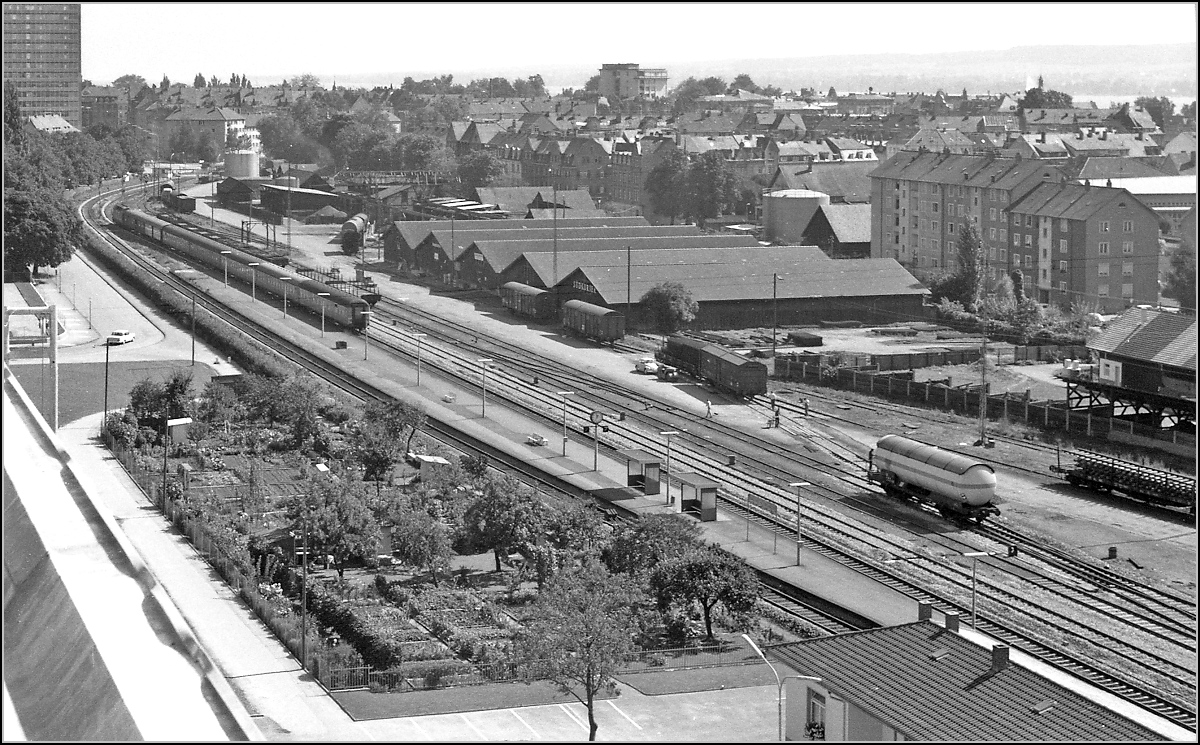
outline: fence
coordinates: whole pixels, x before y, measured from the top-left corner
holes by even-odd
[[[1006,392],[986,396],[986,414],[989,419],[1012,421],[1039,427],[1157,448],[1182,455],[1195,451],[1196,435],[1161,428],[1127,419],[1113,419],[1111,406],[1099,411],[1070,409],[1066,401],[1031,401],[1028,395]],[[783,363],[782,377],[880,396],[905,400],[934,408],[954,411],[967,416],[978,416],[980,408],[979,385],[952,387],[937,381],[915,382],[911,372],[882,372],[872,369],[829,368],[779,358],[776,364]]]
[[[888,354],[852,354],[794,353],[780,356],[776,362],[776,377],[787,377],[790,369],[799,364],[861,368],[873,367],[882,370],[907,370],[930,367],[976,363],[980,357],[980,350],[976,348],[966,349],[929,351]],[[1040,345],[1036,346],[1014,346],[1010,350],[1000,346],[990,351],[999,364],[1026,361],[1056,361],[1067,358],[1078,359],[1089,356],[1086,347],[1076,346]],[[778,373],[781,365],[785,368],[783,374]]]

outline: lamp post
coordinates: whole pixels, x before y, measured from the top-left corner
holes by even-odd
[[[783,685],[786,680],[791,679],[807,680],[817,682],[823,682],[822,678],[814,676],[796,675],[785,676],[781,678],[775,668],[755,642],[747,634],[741,634],[742,638],[747,642],[768,666],[777,680],[778,696],[778,741],[784,741],[783,724],[783,711],[782,707],[783,695]]]
[[[109,371],[109,356],[111,345],[106,342],[105,347],[106,351],[105,358],[105,372],[104,395],[104,416],[102,420],[101,431],[103,432],[106,426],[108,410],[108,393]]]
[[[421,359],[421,340],[427,336],[427,334],[421,333],[413,334],[415,335],[417,352],[416,357],[416,385],[420,387]]]
[[[977,588],[977,561],[980,557],[984,557],[994,555],[990,552],[965,552],[960,555],[964,557],[968,557],[972,559],[972,587],[971,610],[971,624],[973,630],[977,628],[976,604]]]
[[[368,360],[369,337],[369,324],[371,313],[372,312],[368,310],[361,313],[363,317],[364,357],[364,361]]]
[[[660,432],[660,435],[667,437],[666,453],[667,451],[666,467],[663,478],[667,499],[667,503],[671,504],[670,484],[669,480],[670,476],[671,456],[671,436],[680,434],[680,431],[673,430]]]
[[[483,418],[486,418],[486,380],[487,364],[493,361],[491,358],[481,358],[476,361],[482,366],[482,403],[481,410]]]
[[[260,265],[260,262],[248,262],[248,266],[251,266],[252,289],[252,301],[256,301],[256,267]]]
[[[195,366],[195,344],[196,340],[195,333],[195,327],[196,313],[195,309],[196,297],[194,292],[191,297],[191,365]]]
[[[796,515],[796,565],[800,567],[801,561],[801,528],[800,505],[800,487],[807,486],[811,483],[802,481],[789,483],[790,487],[796,488],[797,492]]]
[[[776,340],[778,323],[777,302],[777,286],[780,276],[778,273],[773,273],[773,322],[772,345],[772,357],[773,365],[776,354]]]
[[[291,277],[280,277],[279,280],[284,283],[283,286],[283,314],[286,319],[287,316],[287,306],[288,288]]]
[[[315,294],[321,298],[321,335],[323,339],[325,335],[325,302],[324,298],[330,296],[330,292],[319,292]]]
[[[562,455],[566,456],[566,451],[568,439],[567,430],[567,396],[574,395],[574,391],[558,391],[556,394],[562,396],[562,426],[563,430],[562,439]]]
[[[223,262],[224,278],[224,282],[225,286],[228,286],[228,278],[227,257],[233,252],[230,250],[221,250],[220,253],[222,257]]]

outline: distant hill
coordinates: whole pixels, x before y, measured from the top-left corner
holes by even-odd
[[[760,85],[776,85],[785,90],[813,87],[825,92],[831,86],[842,91],[866,91],[870,86],[880,92],[935,92],[939,87],[949,93],[959,93],[965,87],[970,93],[1023,91],[1026,80],[1044,76],[1046,87],[1063,92],[1120,95],[1197,95],[1197,44],[1157,45],[1023,46],[1002,50],[924,54],[856,54],[832,56],[729,60],[672,64],[651,54],[638,61],[646,67],[667,67],[672,87],[689,76],[704,77],[715,75],[728,80],[745,71]],[[549,89],[581,88],[606,60],[595,60],[593,65],[545,65],[510,68],[500,65],[488,70],[456,70],[450,66],[426,72],[417,71],[319,75],[323,81],[336,79],[340,86],[399,85],[406,75],[419,80],[450,72],[461,83],[486,76],[522,77],[540,73]]]

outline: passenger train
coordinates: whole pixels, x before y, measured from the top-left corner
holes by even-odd
[[[370,306],[366,300],[331,286],[287,271],[263,259],[196,234],[141,211],[117,204],[113,209],[114,223],[154,241],[218,271],[228,271],[229,275],[255,287],[257,291],[263,291],[318,314],[323,312],[326,319],[355,330],[361,330],[366,327]]]

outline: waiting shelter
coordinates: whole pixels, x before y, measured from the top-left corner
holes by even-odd
[[[627,458],[627,485],[641,488],[644,495],[656,495],[660,493],[660,458],[640,449],[618,450],[618,454]]]
[[[681,511],[685,513],[698,513],[700,521],[715,521],[717,512],[716,505],[718,482],[695,473],[686,472],[675,474],[675,479],[679,483],[681,492]]]

